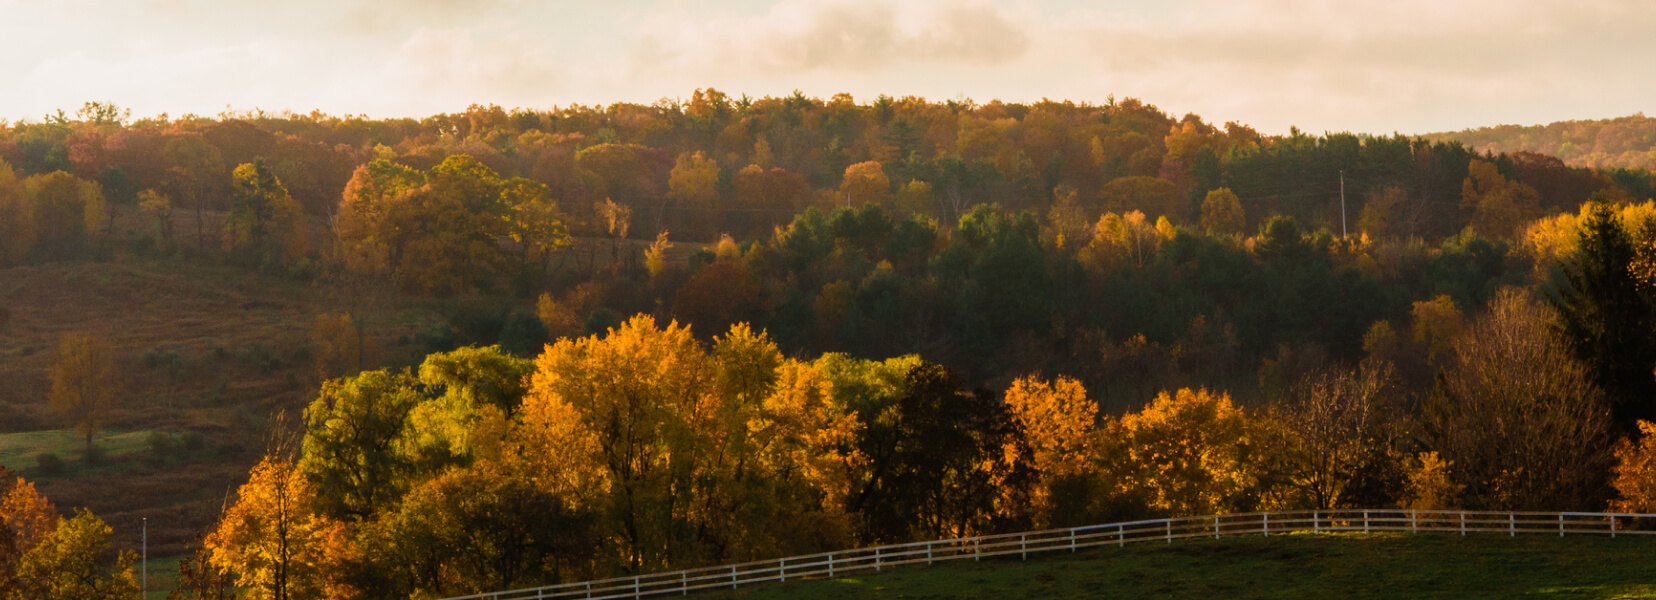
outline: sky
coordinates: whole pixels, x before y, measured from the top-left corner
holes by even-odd
[[[781,96],[797,90],[822,99],[844,91],[863,103],[879,95],[1030,102],[1045,98],[1102,104],[1111,96],[1138,98],[1176,115],[1194,112],[1210,122],[1240,121],[1268,133],[1341,131],[1414,134],[1495,125],[1655,114],[1656,3],[1649,0],[1162,0],[1158,1],[922,0],[614,0],[602,1],[449,0],[0,0],[0,120],[34,119],[96,99],[131,109],[136,117],[262,110],[420,117],[481,104],[531,108],[688,98],[697,88],[713,87],[735,96]]]

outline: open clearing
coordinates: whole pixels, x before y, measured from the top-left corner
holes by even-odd
[[[1492,598],[1539,596],[1566,598],[1656,598],[1656,540],[1624,536],[1620,538],[1476,535],[1466,537],[1429,534],[1297,535],[1182,541],[1167,545],[1148,543],[1085,550],[1075,555],[1043,555],[1024,562],[1014,557],[976,562],[962,561],[904,568],[852,578],[766,585],[702,596],[708,598],[776,599],[905,598],[954,599],[1005,598],[1048,600],[1079,598]]]

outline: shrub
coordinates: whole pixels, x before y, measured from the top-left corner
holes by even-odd
[[[63,473],[65,469],[64,461],[56,453],[48,452],[36,454],[37,466],[41,474],[50,475],[58,475]]]
[[[177,448],[176,440],[169,433],[161,431],[151,431],[146,438],[146,442],[152,453],[158,456],[168,454]]]

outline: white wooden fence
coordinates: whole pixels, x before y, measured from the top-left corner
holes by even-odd
[[[1655,531],[1628,528],[1635,519],[1652,522],[1656,515],[1625,513],[1448,511],[1415,511],[1392,509],[1343,509],[1339,510],[1267,512],[1159,519],[888,545],[718,566],[462,596],[448,600],[475,600],[632,599],[713,589],[730,589],[759,583],[873,573],[901,566],[957,560],[1059,551],[1073,552],[1083,548],[1195,538],[1213,538],[1305,532],[1400,532],[1473,533],[1571,535],[1652,535]]]

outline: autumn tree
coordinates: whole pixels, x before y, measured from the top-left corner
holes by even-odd
[[[60,338],[51,369],[52,388],[49,399],[58,416],[83,435],[86,449],[90,452],[93,436],[100,431],[118,402],[114,353],[106,340],[92,333],[82,331],[63,334]]]
[[[623,563],[634,569],[661,564],[682,551],[687,496],[672,494],[675,480],[690,485],[695,468],[693,420],[715,407],[707,404],[712,380],[705,355],[687,328],[672,322],[662,330],[647,316],[639,315],[602,337],[560,340],[537,359],[530,392],[524,407],[527,423],[541,435],[575,442],[571,448],[546,448],[555,454],[548,469],[584,479],[600,477],[608,497],[591,499],[606,513],[606,533],[618,545]],[[590,432],[590,438],[570,430]]]
[[[315,511],[316,489],[296,465],[276,456],[267,456],[251,470],[249,481],[237,490],[236,499],[203,543],[213,567],[236,575],[236,583],[250,600],[305,600],[322,597],[326,583],[325,571],[328,567],[327,547],[336,525]]]
[[[226,231],[226,245],[229,250],[243,254],[256,263],[271,261],[291,262],[308,251],[308,234],[301,209],[262,159],[238,166],[232,174],[233,194]]]
[[[1440,417],[1439,452],[1456,466],[1455,478],[1478,505],[1510,510],[1554,510],[1585,509],[1602,501],[1610,468],[1610,410],[1605,396],[1594,384],[1589,369],[1573,357],[1559,335],[1550,328],[1551,311],[1522,292],[1504,289],[1491,303],[1489,311],[1456,338],[1450,363],[1435,399]]]
[[[182,135],[169,139],[163,148],[167,164],[171,165],[168,179],[177,197],[194,209],[197,233],[197,246],[205,246],[208,234],[207,213],[209,208],[218,208],[215,181],[224,175],[225,168],[224,159],[217,148],[210,144],[200,135]]]
[[[1112,423],[1103,437],[1107,445],[1102,451],[1104,469],[1119,480],[1126,492],[1140,495],[1150,510],[1167,515],[1197,515],[1249,510],[1257,507],[1255,468],[1251,461],[1261,437],[1252,435],[1254,426],[1242,410],[1233,403],[1228,394],[1182,388],[1174,393],[1162,392],[1142,411],[1127,414]]]
[[[24,180],[24,188],[31,201],[35,249],[44,258],[60,259],[82,255],[104,235],[109,210],[101,186],[94,182],[84,180],[62,171],[33,176]]]
[[[1005,394],[1005,403],[1022,437],[1004,444],[1003,452],[1028,465],[1037,479],[1026,506],[1009,505],[1001,508],[1006,512],[1030,511],[1036,527],[1047,527],[1066,518],[1056,508],[1072,509],[1082,499],[1062,497],[1066,492],[1073,493],[1090,473],[1095,458],[1097,406],[1079,382],[1067,377],[1060,377],[1050,382],[1028,377],[1016,379]]]
[[[304,411],[308,426],[303,442],[303,454],[296,467],[315,488],[311,492],[316,511],[338,518],[364,519],[393,502],[406,488],[409,459],[397,450],[407,434],[404,426],[410,413],[424,398],[412,376],[383,370],[364,372],[350,379],[332,380],[324,383],[319,397]]]
[[[173,237],[172,215],[173,211],[173,206],[171,198],[165,194],[153,189],[146,189],[138,193],[139,207],[146,215],[155,221],[156,234],[163,244],[171,244]]]
[[[1177,188],[1172,182],[1148,176],[1130,176],[1113,179],[1100,190],[1099,195],[1104,211],[1123,214],[1136,211],[1142,212],[1151,219],[1166,216],[1175,221],[1183,219],[1185,211]]]
[[[34,484],[0,466],[0,599],[10,600],[19,587],[17,567],[20,557],[32,550],[56,528],[60,519],[55,509],[48,500],[37,492]]]
[[[504,195],[512,207],[510,217],[511,225],[510,238],[518,244],[520,253],[520,267],[528,267],[531,256],[537,258],[539,272],[543,273],[548,269],[552,254],[573,244],[573,240],[570,236],[563,216],[556,203],[549,198],[549,191],[546,185],[520,178],[513,178],[505,183]]]
[[[1619,498],[1611,502],[1612,510],[1637,513],[1648,513],[1656,509],[1656,424],[1642,420],[1638,422],[1641,435],[1637,439],[1623,438],[1617,444],[1614,450],[1616,462],[1612,484],[1619,494]]]
[[[112,563],[105,560],[111,528],[87,510],[80,508],[72,518],[58,519],[54,528],[18,559],[16,567],[17,588],[6,598],[20,600],[123,600],[137,595],[140,590],[132,565],[137,557],[131,550],[119,552]]]
[[[25,260],[36,241],[35,211],[30,196],[10,165],[0,159],[0,264],[11,265],[21,264]]]
[[[1292,385],[1276,416],[1295,434],[1296,446],[1293,451],[1294,482],[1315,507],[1325,509],[1356,505],[1388,505],[1401,483],[1401,473],[1394,471],[1393,441],[1401,434],[1393,425],[1397,418],[1391,365],[1383,363],[1366,362],[1354,372],[1337,368],[1313,374]]]
[[[1242,234],[1245,228],[1246,220],[1239,198],[1228,188],[1218,188],[1207,193],[1200,207],[1200,226],[1211,234]]]
[[[1520,182],[1507,180],[1498,170],[1495,164],[1474,158],[1470,164],[1468,177],[1463,181],[1461,197],[1462,206],[1474,213],[1473,223],[1476,228],[1491,235],[1507,238],[1517,237],[1522,225],[1540,216],[1540,196],[1533,188]]]
[[[868,161],[850,165],[845,170],[839,190],[838,197],[848,206],[859,206],[870,204],[890,207],[892,200],[889,179],[880,162]]]
[[[685,214],[685,222],[689,224],[693,239],[704,239],[717,233],[712,229],[718,225],[719,193],[717,188],[720,170],[717,162],[699,152],[681,154],[670,173],[668,197],[678,202],[676,208]]]

